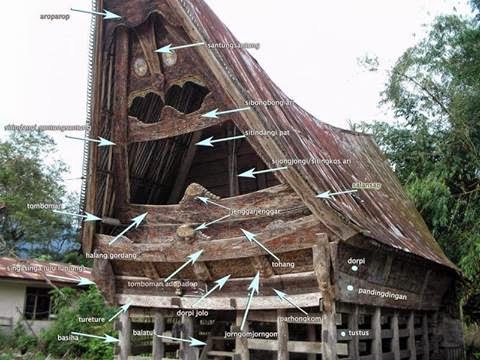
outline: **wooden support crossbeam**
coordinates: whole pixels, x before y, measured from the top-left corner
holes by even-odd
[[[96,237],[98,250],[114,254],[137,254],[133,261],[168,262],[183,262],[186,257],[199,249],[203,249],[201,260],[206,261],[234,259],[256,256],[264,256],[265,252],[257,244],[245,241],[245,237],[240,235],[234,238],[209,241],[197,241],[192,243],[184,242],[179,242],[173,247],[169,242],[157,243],[134,243],[124,236],[111,245],[109,243],[114,237],[97,233]],[[313,248],[325,234],[312,234],[318,224],[315,219],[308,217],[286,223],[278,228],[265,231],[257,235],[257,240],[262,242],[269,250],[276,254],[303,249]],[[292,236],[295,236],[296,241],[292,241]]]
[[[309,354],[322,354],[323,359],[327,359],[326,354],[322,353],[323,349],[327,349],[328,347],[323,347],[321,342],[297,341],[288,341],[288,351],[291,352]],[[278,351],[278,344],[277,340],[272,340],[253,338],[248,338],[248,348],[252,350]],[[338,343],[333,345],[333,352],[339,355],[348,355],[348,350],[347,345],[342,343]]]

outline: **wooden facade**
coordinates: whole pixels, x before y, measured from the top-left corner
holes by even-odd
[[[210,48],[207,44],[239,43],[201,0],[165,0],[129,1],[107,0],[96,3],[96,10],[107,9],[121,15],[122,19],[96,23],[91,131],[88,136],[109,138],[116,146],[89,148],[84,210],[102,217],[102,223],[84,223],[82,234],[83,250],[94,259],[94,277],[109,304],[132,304],[131,310],[119,317],[120,343],[117,354],[123,360],[147,353],[154,359],[329,359],[463,359],[463,344],[456,290],[460,277],[457,269],[443,254],[373,141],[365,135],[337,129],[316,120],[297,105],[257,107],[212,119],[200,116],[216,108],[222,110],[242,108],[247,100],[288,100],[244,49],[230,48],[222,50]],[[326,190],[339,191],[351,188],[355,181],[382,183],[381,189],[362,191],[326,201],[315,196]],[[304,159],[282,171],[260,173],[254,179],[238,177],[242,171],[272,169],[282,159]],[[253,297],[244,329],[239,328],[246,310],[249,284],[258,271],[261,279],[259,293]],[[265,134],[215,144],[215,148],[196,146],[201,139],[238,136],[254,131]],[[205,42],[205,45],[161,55],[154,50],[169,44],[179,45]],[[197,299],[225,275],[232,275],[226,285],[195,306]],[[198,261],[184,268],[172,281],[163,281],[198,250],[204,250]],[[185,339],[193,337],[207,343],[194,348],[185,343],[159,338],[155,334]],[[116,235],[131,224],[131,219],[146,212],[145,221],[116,240]],[[276,256],[245,238],[242,228],[256,235],[256,240]],[[272,288],[287,293],[291,302],[280,300]],[[258,336],[231,336],[227,334],[249,332],[263,334]],[[206,229],[195,230],[200,224],[212,222]],[[294,304],[309,313],[307,320]],[[206,204],[198,199],[203,196],[213,201]],[[342,160],[329,165],[328,160]]]

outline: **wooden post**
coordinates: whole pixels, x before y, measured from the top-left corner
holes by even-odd
[[[399,333],[399,324],[398,313],[399,312],[395,311],[392,318],[392,322],[391,325],[393,334],[392,339],[392,351],[394,355],[394,360],[400,360],[400,354]]]
[[[331,304],[331,311],[323,311],[322,316],[322,332],[321,336],[322,342],[322,360],[336,360],[337,358],[336,350],[337,338],[336,320],[335,303]]]
[[[250,359],[247,340],[245,337],[236,337],[235,340],[235,353],[239,355],[241,360],[250,360]],[[244,313],[243,311],[237,311],[236,316],[236,327],[238,328],[238,332],[241,325]],[[246,321],[243,331],[248,331],[248,321]]]
[[[337,360],[336,348],[337,340],[336,317],[334,289],[334,285],[330,282],[331,276],[331,265],[330,246],[328,240],[324,234],[318,234],[318,244],[312,248],[313,256],[313,265],[319,288],[322,293],[322,331],[321,335],[322,343],[322,360]]]
[[[354,305],[353,312],[348,314],[348,326],[349,330],[355,331],[358,330],[358,325],[359,309],[358,305]],[[349,357],[352,359],[357,359],[359,356],[359,340],[358,336],[353,336],[351,340],[349,341],[348,346]]]
[[[194,337],[194,323],[192,318],[188,316],[182,316],[183,330],[183,334],[182,338],[187,339],[191,337]],[[183,352],[183,360],[196,360],[198,357],[195,350],[197,350],[192,347],[187,343],[182,342],[181,347],[181,348]]]
[[[280,320],[280,317],[285,318],[286,314],[285,309],[278,309],[277,312],[277,360],[289,360],[288,344],[289,338],[288,327],[288,323],[284,319]]]
[[[428,315],[425,313],[422,318],[422,330],[423,350],[423,359],[426,360],[430,360],[430,349],[429,334],[428,319]]]
[[[128,83],[129,65],[128,61],[129,57],[129,38],[128,29],[124,27],[119,27],[116,31],[115,58],[113,103],[112,132],[113,140],[117,144],[112,148],[113,153],[115,198],[115,202],[117,211],[125,207],[129,200],[128,169],[127,159],[128,131]]]
[[[120,330],[119,339],[120,353],[119,360],[128,360],[128,356],[130,355],[131,351],[131,321],[128,312],[122,312],[119,317],[120,323]]]
[[[162,339],[159,337],[154,335],[153,338],[153,355],[152,353],[153,360],[162,360],[164,356],[165,348]],[[161,310],[156,310],[154,317],[154,334],[161,335],[165,332],[165,320],[164,316],[161,312]]]
[[[382,344],[381,321],[381,311],[380,307],[376,307],[374,313],[372,320],[373,339],[372,346],[372,350],[374,357],[375,360],[382,360]]]
[[[409,333],[408,340],[408,347],[410,351],[410,355],[409,359],[412,360],[416,360],[416,349],[415,338],[414,317],[414,313],[412,310],[409,314],[407,328],[408,326],[408,335]]]
[[[311,342],[315,342],[316,340],[316,333],[315,324],[308,324],[307,327],[307,331],[308,341]],[[307,360],[316,360],[316,354],[308,354],[307,356]]]
[[[435,312],[432,316],[432,344],[431,344],[433,352],[435,359],[439,354],[439,343],[438,338],[439,340],[438,333],[438,312]]]

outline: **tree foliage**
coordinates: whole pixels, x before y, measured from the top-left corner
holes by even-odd
[[[42,132],[13,132],[8,140],[0,141],[0,240],[2,240],[2,253],[10,255],[27,255],[31,257],[42,255],[58,259],[64,250],[66,245],[71,245],[74,238],[71,219],[65,219],[53,213],[51,209],[29,208],[30,205],[41,204],[60,204],[67,207],[74,202],[68,195],[63,185],[62,177],[67,169],[64,163],[59,161],[48,162],[44,160],[54,152],[55,144],[49,136]]]
[[[480,274],[480,63],[480,30],[478,17],[468,19],[454,15],[437,17],[427,36],[413,47],[404,52],[391,71],[383,96],[383,103],[391,107],[397,119],[395,125],[379,122],[359,124],[361,129],[371,132],[377,142],[384,150],[394,166],[396,173],[437,239],[451,259],[458,264],[468,278],[475,280]],[[480,3],[476,0],[471,3],[475,9],[480,10]],[[475,282],[474,293],[480,294],[480,286]]]

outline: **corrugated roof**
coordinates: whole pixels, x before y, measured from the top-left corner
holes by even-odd
[[[77,283],[80,276],[81,277],[92,280],[91,269],[87,267],[63,263],[42,261],[30,259],[25,260],[6,257],[0,257],[0,278],[16,279],[21,280],[46,281],[45,276],[53,283],[63,283],[67,284],[72,283]],[[66,279],[57,278],[56,276],[64,277]],[[73,280],[68,280],[69,278]]]
[[[318,120],[299,106],[295,104],[290,106],[276,106],[264,107],[258,112],[262,127],[272,130],[290,130],[290,137],[272,137],[287,159],[351,159],[351,164],[327,165],[315,163],[303,165],[295,165],[295,168],[309,184],[312,190],[309,196],[314,197],[317,193],[329,190],[340,191],[351,189],[353,182],[379,182],[383,185],[380,190],[362,190],[353,195],[338,196],[333,200],[321,200],[334,211],[348,220],[351,225],[373,239],[405,252],[412,253],[455,269],[455,265],[447,258],[431,234],[423,219],[406,194],[384,156],[370,136],[336,128]],[[290,100],[273,82],[246,49],[226,48],[210,52],[222,66],[239,91],[247,97],[245,100]],[[199,33],[206,43],[239,43],[228,29],[202,0],[182,0],[180,2]],[[276,159],[270,156],[270,168]],[[265,147],[267,156],[272,153]],[[301,66],[300,62],[291,66]]]

